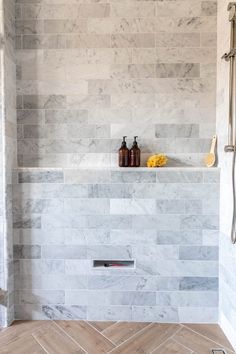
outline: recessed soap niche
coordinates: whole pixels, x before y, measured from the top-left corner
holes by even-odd
[[[134,268],[134,260],[93,260],[93,268]]]

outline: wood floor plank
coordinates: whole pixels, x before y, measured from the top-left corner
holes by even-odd
[[[177,341],[179,343],[189,348],[193,351],[200,354],[212,354],[212,349],[215,348],[219,348],[219,344],[217,347],[216,343],[196,333],[185,327],[182,328],[182,329],[173,336],[173,339]]]
[[[109,327],[103,331],[103,334],[108,338],[114,343],[118,345],[122,343],[141,330],[151,323],[140,323],[142,322],[137,323],[133,322],[117,322],[116,324],[111,327]]]
[[[85,354],[85,351],[83,350],[72,340],[64,333],[59,328],[58,330],[55,324],[51,323],[51,324],[40,328],[32,334],[33,336],[41,346],[45,349],[47,353],[54,354]]]
[[[20,339],[29,335],[35,330],[50,323],[50,321],[15,321],[10,327],[4,328],[0,331],[0,346],[8,345],[6,344],[9,343],[18,339]]]
[[[221,348],[226,350],[227,354],[231,354],[235,353],[219,326],[215,325],[201,324],[167,324],[122,322],[97,322],[75,321],[18,321],[8,328],[1,329],[0,334],[0,353],[5,354],[91,354],[186,354],[212,354],[212,349]],[[98,323],[99,330],[94,327]]]
[[[111,352],[114,354],[131,354],[140,353],[144,354],[149,353],[155,349],[172,335],[179,329],[179,325],[175,324],[159,324],[155,323],[157,324],[152,324],[148,326],[140,333],[138,333],[129,340],[118,347]]]
[[[221,329],[219,325],[215,324],[185,324],[185,326],[193,330],[194,331],[199,333],[224,347],[229,349],[233,351],[233,348]]]
[[[99,321],[89,321],[88,323],[98,330],[98,331],[102,332],[103,331],[109,327],[115,324],[117,322],[110,322],[112,321],[107,322]]]
[[[84,321],[58,321],[57,324],[77,342],[90,354],[103,354],[108,352],[112,350],[115,346],[111,342],[95,329],[91,325]]]
[[[36,354],[45,354],[47,353],[43,349],[35,340],[31,335],[28,335],[13,341],[9,343],[4,346],[0,345],[0,353],[9,354]]]
[[[171,339],[170,339],[155,350],[151,353],[154,354],[189,354],[193,353],[191,350],[186,348],[180,344],[175,341]]]

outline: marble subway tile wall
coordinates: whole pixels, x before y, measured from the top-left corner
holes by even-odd
[[[17,91],[18,97],[18,159],[20,167],[108,167],[117,165],[117,152],[123,135],[127,135],[130,144],[134,135],[138,135],[142,152],[142,165],[145,165],[148,156],[153,153],[162,152],[168,154],[172,165],[202,165],[202,155],[209,150],[211,137],[215,132],[216,16],[216,1],[187,0],[141,1],[132,0],[122,1],[111,1],[42,0],[38,1],[26,0],[16,0]]]
[[[224,153],[224,147],[227,143],[228,135],[228,119],[229,85],[228,76],[229,78],[229,67],[228,63],[221,59],[222,53],[229,51],[230,41],[230,24],[228,20],[229,15],[227,10],[228,2],[224,0],[218,0],[219,9],[218,24],[218,38],[217,73],[218,77],[217,94],[217,130],[219,138],[219,144],[218,148],[221,171],[220,198],[220,270],[219,274],[220,284],[219,321],[223,329],[235,348],[236,348],[236,309],[234,300],[236,297],[236,283],[235,268],[236,250],[235,245],[231,244],[230,235],[231,237],[232,210],[233,209],[232,200],[232,177],[231,173],[232,165],[232,153],[228,154]]]
[[[184,168],[153,170],[119,170],[41,169],[23,168],[18,171],[17,182],[14,186],[14,249],[15,283],[15,315],[17,319],[62,319],[115,320],[170,322],[217,322],[218,314],[218,226],[219,169],[207,170],[203,168]],[[93,260],[134,260],[134,268],[93,268]]]

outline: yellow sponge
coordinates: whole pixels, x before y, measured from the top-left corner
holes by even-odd
[[[165,165],[168,161],[167,157],[165,155],[161,154],[156,154],[158,155],[154,155],[149,158],[147,162],[147,167],[161,167]]]

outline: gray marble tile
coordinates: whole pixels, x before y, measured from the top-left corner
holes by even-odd
[[[200,200],[186,200],[185,203],[185,213],[188,214],[193,214],[197,215],[200,214],[204,214],[204,207],[203,205],[204,201]]]
[[[16,198],[13,202],[14,204],[13,209],[14,213],[19,215],[20,213],[25,214],[37,214],[58,213],[62,213],[64,208],[64,204],[62,199],[29,199],[25,200],[21,199],[22,200],[16,200]]]
[[[173,293],[165,292],[160,292],[156,293],[156,305],[159,306],[163,306],[184,307],[217,307],[218,303],[218,292],[214,291],[193,291],[195,292],[187,291],[181,291],[179,292],[171,292]]]
[[[82,320],[86,319],[86,314],[87,310],[85,306],[80,306],[74,305],[70,306],[56,305],[43,305],[42,308],[43,313],[45,314],[48,319],[53,320]]]
[[[204,183],[219,183],[220,181],[220,171],[218,170],[214,170],[216,171],[207,171],[203,173],[203,177]]]
[[[73,260],[71,259],[67,259],[69,260],[65,260],[65,273],[71,275],[86,275],[93,274],[92,262],[88,259],[77,259]]]
[[[182,64],[178,63],[174,64],[168,64],[157,64],[156,67],[156,77],[161,78],[189,78],[200,77],[200,66],[199,64],[189,63]]]
[[[88,228],[80,229],[73,229],[69,228],[64,230],[65,242],[66,245],[105,245],[110,244],[110,231],[105,229],[99,229],[101,230],[95,229],[86,229]]]
[[[22,275],[22,274],[15,279],[15,290],[36,289],[49,289],[53,290],[72,289],[86,289],[88,285],[88,281],[86,276],[82,275],[58,274],[40,274],[36,277],[32,277],[30,274]]]
[[[156,214],[156,207],[155,200],[149,199],[150,200],[140,199],[123,199],[119,198],[121,199],[111,199],[110,202],[110,214],[115,215],[152,215]]]
[[[180,199],[184,198],[185,199],[191,199],[189,200],[196,199],[203,199],[212,198],[213,194],[216,199],[220,198],[219,197],[219,186],[216,184],[201,184],[197,185],[193,183],[188,183],[190,184],[183,184],[179,185],[178,189],[177,194]]]
[[[160,214],[156,216],[148,216],[150,215],[142,216],[144,215],[136,216],[132,216],[132,224],[133,228],[142,229],[152,229],[156,228],[158,230],[169,230],[171,224],[171,228],[175,228],[173,229],[178,230],[180,229],[180,216],[178,215],[169,214],[169,215],[164,214]]]
[[[218,278],[210,277],[211,278],[203,277],[185,277],[180,280],[180,290],[199,291],[217,291],[218,289]]]
[[[64,198],[85,198],[89,197],[89,186],[84,184],[66,184],[68,185],[63,185],[61,196]]]
[[[55,245],[51,245],[49,246],[42,246],[42,258],[49,259],[82,259],[86,258],[87,252],[87,250],[85,246],[70,246],[66,245],[60,246]]]
[[[29,320],[46,320],[49,318],[44,313],[42,310],[42,305],[40,304],[25,304],[23,305],[15,305],[15,317],[16,319]]]
[[[157,214],[184,214],[185,212],[185,201],[183,200],[178,200],[174,199],[176,200],[157,200],[156,203],[157,210]]]
[[[128,291],[147,291],[145,290],[151,291],[151,289],[153,289],[157,287],[157,280],[153,277],[131,276],[116,276],[118,275],[111,276],[107,276],[103,275],[105,276],[89,276],[88,279],[88,288],[91,289],[97,289],[118,290],[120,291],[124,289],[124,288]]]
[[[163,322],[167,323],[174,322],[174,323],[179,322],[178,310],[174,307],[161,307],[153,306],[147,307],[141,306],[135,307],[137,306],[133,306],[132,311],[132,318],[136,321],[147,321],[151,322],[152,321]]]
[[[170,244],[183,245],[181,244],[201,245],[202,243],[202,231],[200,230],[194,230],[188,231],[184,230],[182,231],[170,230],[168,231],[162,230],[157,232],[157,243],[160,244]]]
[[[119,291],[115,292],[111,292],[110,295],[110,301],[111,305],[116,305],[145,306],[151,306],[156,304],[156,299],[155,292],[146,292],[148,291],[140,292],[131,292],[123,291],[117,292]]]
[[[41,247],[38,245],[14,245],[14,258],[17,259],[34,259],[41,258]]]
[[[151,230],[152,229],[146,230],[137,230],[139,229],[133,230],[128,229],[126,230],[114,230],[114,229],[110,231],[110,243],[114,245],[115,244],[120,245],[124,245],[130,244],[128,245],[148,244],[150,245],[158,243],[157,239],[158,239],[157,235],[157,231],[155,229]]]
[[[61,290],[62,291],[56,290],[24,290],[19,292],[19,304],[25,305],[23,304],[64,304],[65,302],[65,292]]]
[[[121,172],[117,171],[112,171],[111,174],[111,182],[114,183],[154,183],[156,179],[156,175],[155,172],[131,172],[125,171]]]
[[[109,183],[110,181],[110,171],[81,170],[80,171],[76,170],[66,170],[65,173],[65,182],[69,184],[74,184],[87,183],[85,184],[92,183],[96,183],[94,184],[101,183]]]
[[[156,124],[155,127],[155,136],[158,138],[168,138],[172,137],[177,138],[185,138],[198,137],[199,135],[199,126],[196,124]]]
[[[204,214],[219,215],[219,200],[214,198],[215,199],[208,199],[203,201],[203,212]]]
[[[180,259],[184,259],[201,260],[217,260],[218,258],[218,247],[210,246],[180,246],[179,255]]]
[[[155,47],[155,38],[154,34],[143,33],[139,34],[131,34],[127,33],[129,34],[112,34],[111,39],[111,47],[114,48],[134,48],[139,47],[146,48]]]
[[[23,34],[35,34],[42,33],[43,31],[43,21],[27,20],[17,20],[16,23],[16,32],[18,35]]]
[[[89,290],[75,290],[71,291],[66,291],[66,304],[69,305],[90,306],[101,306],[108,305],[110,304],[109,297],[110,292],[101,290],[97,290],[93,291]]]
[[[106,184],[92,184],[88,186],[89,192],[89,197],[92,198],[131,198],[133,194],[133,188],[132,184],[108,184],[104,183]]]
[[[142,245],[132,246],[133,255],[135,259],[141,260],[146,259],[167,259],[169,260],[174,259],[178,259],[179,257],[179,250],[178,246],[172,245],[152,245],[152,247],[143,245],[141,244]]]
[[[194,306],[193,308],[189,307],[178,308],[179,316],[179,320],[184,323],[189,323],[189,321],[193,322],[204,323],[216,323],[218,319],[218,307],[199,307],[197,310]]]
[[[65,49],[66,45],[66,37],[60,34],[55,34],[57,35],[51,34],[47,34],[42,35],[34,34],[26,34],[28,35],[23,35],[22,39],[23,41],[23,49]]]
[[[14,216],[13,227],[16,229],[41,229],[41,217],[39,216],[28,216],[30,217],[24,216]]]
[[[131,306],[89,306],[87,310],[87,320],[91,321],[95,320],[104,321],[117,321],[118,319],[122,321],[130,321],[132,317],[132,315]]]
[[[47,33],[81,33],[86,32],[87,27],[87,23],[85,19],[81,19],[80,21],[72,20],[46,20],[42,23],[44,23],[44,32]]]
[[[44,120],[44,112],[40,110],[34,109],[36,110],[25,110],[21,109],[23,110],[17,110],[17,123],[20,124],[42,124]]]
[[[110,204],[108,199],[101,199],[103,198],[97,199],[93,198],[91,204],[91,199],[66,198],[64,202],[64,207],[66,212],[69,213],[78,213],[81,215],[105,215],[109,214],[110,208]]]
[[[173,33],[161,32],[157,32],[156,35],[156,47],[187,47],[199,47],[200,43],[200,34],[198,33]],[[176,64],[177,63],[173,64],[167,64],[167,68],[174,70],[176,70]],[[182,65],[182,70],[188,68],[188,67],[190,63],[187,63]],[[165,64],[161,64],[164,68],[165,68]],[[180,68],[177,67],[179,70]],[[180,15],[183,16],[183,14]]]
[[[66,108],[66,97],[63,95],[51,95],[47,96],[42,95],[36,96],[38,95],[24,95],[23,98],[23,105],[24,109],[57,109]]]
[[[45,229],[50,230],[54,229],[79,228],[79,229],[83,228],[87,226],[87,221],[85,216],[82,216],[78,214],[47,214],[43,214],[41,218],[42,220],[42,228]]]
[[[157,181],[161,183],[202,183],[203,181],[203,177],[202,172],[196,171],[164,171],[161,170],[157,171]]]
[[[114,245],[116,246],[110,245],[105,245],[99,246],[101,245],[96,245],[94,246],[91,245],[87,246],[87,257],[90,259],[123,259],[125,260],[132,259],[132,250],[130,246],[126,246]]]
[[[201,4],[201,14],[204,16],[216,16],[217,12],[217,2],[215,1],[203,1]]]
[[[143,257],[136,261],[136,274],[155,275],[168,277],[189,276],[218,276],[218,263],[215,261],[203,261],[181,260],[177,260],[169,258],[162,259],[157,257],[157,259],[153,258],[148,259]]]
[[[87,217],[87,222],[88,228],[103,229],[128,229],[132,227],[132,220],[131,216],[110,215],[98,215],[91,217]]]
[[[188,216],[181,216],[181,229],[206,229],[217,230],[219,227],[219,220],[217,215],[192,215]]]
[[[63,173],[62,171],[49,170],[47,171],[21,171],[18,173],[18,177],[19,183],[63,183],[64,178]]]
[[[19,270],[20,274],[25,275],[30,274],[34,276],[42,275],[42,274],[46,275],[53,274],[61,274],[65,273],[65,261],[62,259],[21,259],[19,265]]]
[[[211,230],[203,230],[203,245],[215,246],[219,246],[219,231]]]
[[[88,119],[88,111],[84,110],[46,110],[45,113],[45,123],[48,124],[83,124],[87,123]]]

